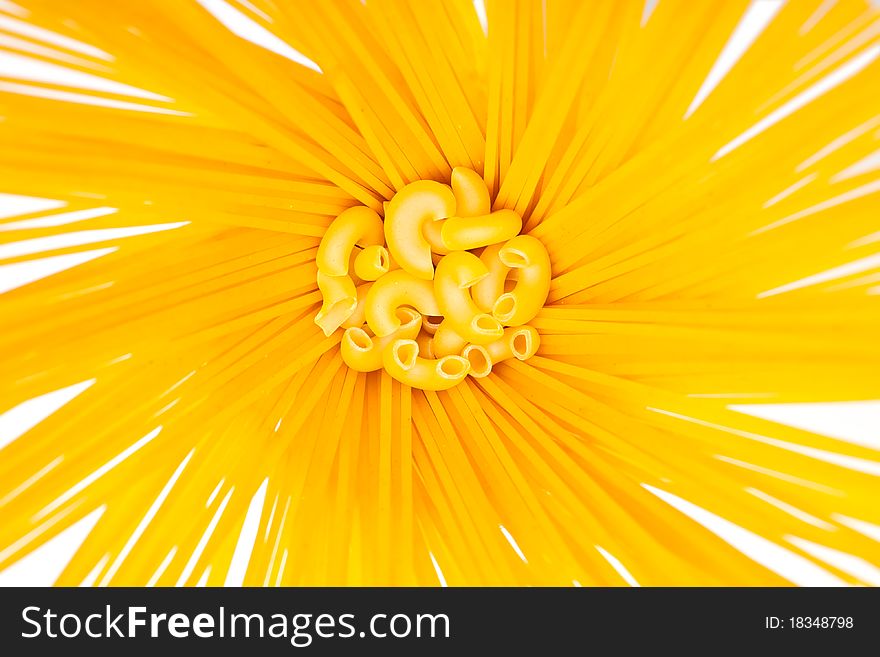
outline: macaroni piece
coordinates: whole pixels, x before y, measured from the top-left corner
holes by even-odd
[[[480,175],[474,171],[463,167],[457,167],[452,170],[451,181],[451,186],[456,202],[456,209],[455,216],[460,217],[474,217],[489,214],[491,207],[491,203],[488,188]]]
[[[351,368],[357,371],[366,372],[375,371],[383,368],[383,353],[395,339],[413,339],[418,335],[421,324],[421,316],[410,308],[400,308],[397,312],[397,318],[400,323],[400,328],[393,333],[384,337],[370,336],[363,328],[357,327],[348,328],[344,333],[340,345],[340,351],[344,362]]]
[[[354,272],[357,277],[363,281],[375,281],[390,270],[390,261],[388,252],[382,245],[371,245],[362,249],[357,255],[354,261]]]
[[[466,345],[460,354],[468,360],[471,366],[470,375],[479,378],[487,376],[492,370],[494,364],[512,358],[524,361],[533,356],[536,352],[540,344],[540,338],[538,332],[532,327],[528,325],[505,329],[501,338],[487,345]]]
[[[522,220],[515,211],[503,209],[486,215],[474,217],[463,217],[457,216],[445,220],[441,228],[441,240],[444,247],[450,251],[460,250],[464,251],[483,247],[510,239],[518,235],[522,227]]]
[[[499,251],[506,244],[503,242],[487,246],[480,255],[480,259],[488,270],[488,275],[477,282],[472,289],[472,297],[479,308],[485,312],[490,313],[496,301],[505,291],[505,283],[510,270],[501,260],[498,256]]]
[[[498,252],[498,257],[507,267],[518,270],[516,283],[512,291],[504,293],[498,298],[493,307],[492,316],[506,326],[514,326],[524,324],[533,319],[545,303],[549,292],[551,279],[551,266],[549,256],[543,244],[535,238],[528,235],[519,235],[506,243]]]
[[[459,335],[452,327],[449,319],[445,319],[440,325],[435,333],[431,342],[431,348],[436,357],[440,357],[448,355],[455,355],[460,354],[462,350],[467,344],[467,340]]]
[[[419,356],[419,345],[414,339],[397,339],[383,353],[383,364],[387,372],[395,379],[407,385],[424,390],[436,391],[449,389],[463,380],[470,369],[470,364],[465,358],[455,355],[446,356],[439,359],[429,359]]]
[[[443,245],[442,236],[442,228],[446,221],[445,219],[434,221],[429,221],[423,224],[422,229],[423,234],[431,249],[433,255],[446,255],[451,251]]]
[[[317,284],[323,298],[323,303],[315,318],[315,322],[323,331],[326,337],[330,335],[347,319],[353,314],[357,306],[357,295],[354,283],[349,276],[330,276],[319,270],[317,277]]]
[[[464,251],[456,251],[444,257],[438,265],[434,282],[434,291],[440,312],[453,330],[468,341],[477,344],[485,344],[493,341],[502,335],[503,329],[499,321],[488,314],[481,311],[474,302],[469,289],[489,272],[477,256]]]
[[[357,304],[353,312],[341,325],[342,328],[357,327],[362,327],[365,322],[366,296],[372,284],[368,282],[356,286],[356,294]]]
[[[433,335],[439,327],[443,320],[443,318],[439,316],[435,316],[425,315],[422,319],[423,325],[423,329],[427,334]]]
[[[479,379],[487,376],[492,372],[493,361],[486,347],[482,345],[469,344],[465,346],[461,353],[462,357],[466,358],[470,365],[469,375]]]
[[[432,280],[434,275],[434,266],[431,257],[431,247],[424,234],[424,224],[454,216],[456,207],[454,195],[449,187],[437,182],[424,180],[410,183],[397,193],[387,205],[384,225],[385,239],[389,250],[402,269],[419,279]]]
[[[491,209],[488,189],[480,176],[474,171],[461,167],[457,167],[452,171],[451,186],[456,205],[455,216],[459,218],[488,215]],[[445,245],[442,236],[442,231],[447,219],[423,223],[423,233],[434,254],[445,255],[452,250]]]
[[[346,276],[349,272],[349,260],[356,244],[364,247],[384,244],[384,226],[382,220],[376,212],[364,206],[356,206],[345,210],[331,223],[320,243],[316,257],[318,270],[329,276]]]
[[[397,270],[388,273],[372,284],[365,301],[366,306],[365,315],[367,323],[377,336],[383,337],[396,331],[401,326],[395,312],[402,306],[411,306],[424,315],[437,315],[441,313],[434,296],[434,287],[431,282],[416,277],[402,270]]]
[[[424,331],[420,331],[415,339],[419,347],[419,353],[424,355],[428,358],[433,359],[438,357],[434,352],[432,344],[433,340],[432,336]]]

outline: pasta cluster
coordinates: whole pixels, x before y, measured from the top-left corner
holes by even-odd
[[[528,324],[545,303],[550,288],[551,270],[548,252],[538,239],[521,233],[522,218],[510,209],[491,211],[489,190],[480,176],[467,168],[454,168],[450,185],[426,180],[409,183],[385,204],[385,218],[364,205],[344,210],[327,229],[317,251],[317,283],[324,302],[314,321],[328,336],[340,328],[344,329],[340,347],[344,362],[354,370],[366,372],[384,369],[394,378],[407,385],[426,390],[448,390],[468,376],[487,377],[495,363],[511,358],[527,360],[539,349],[539,333]]]

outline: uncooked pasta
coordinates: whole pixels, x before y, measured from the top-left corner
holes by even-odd
[[[880,178],[880,12],[866,0],[719,1],[567,0],[140,0],[0,1],[0,145],[0,201],[18,204],[0,220],[0,572],[53,541],[81,537],[58,585],[703,585],[878,584],[880,446],[868,420],[816,422],[820,409],[862,419],[880,396]]]

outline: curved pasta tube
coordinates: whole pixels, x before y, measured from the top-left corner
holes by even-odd
[[[486,345],[466,345],[460,354],[467,359],[471,366],[469,375],[480,378],[487,376],[492,370],[494,364],[512,358],[524,361],[530,358],[536,353],[540,343],[540,336],[535,328],[527,325],[504,329],[503,337]]]
[[[422,232],[431,249],[433,254],[446,255],[450,250],[444,246],[442,239],[442,227],[446,220],[429,221],[423,224],[422,228]]]
[[[319,326],[326,336],[330,336],[346,320],[353,314],[357,306],[357,295],[354,283],[349,276],[330,276],[320,271],[317,275],[317,284],[323,298],[323,305],[314,318],[315,324]]]
[[[451,186],[456,202],[456,217],[471,217],[489,214],[491,207],[489,190],[481,176],[474,171],[464,167],[454,167],[451,176]]]
[[[384,228],[382,220],[376,212],[364,206],[355,206],[347,209],[338,215],[328,228],[321,240],[316,257],[318,270],[330,276],[343,276],[349,274],[349,261],[353,249],[356,244],[363,246],[382,245],[384,241]]]
[[[448,322],[451,329],[467,341],[477,344],[486,344],[502,336],[503,328],[498,320],[480,310],[473,300],[469,289],[489,273],[486,267],[475,255],[464,251],[456,251],[444,257],[438,264],[433,287],[440,312],[430,314],[439,314],[445,317],[444,323]]]
[[[516,283],[512,291],[502,294],[496,301],[492,310],[492,316],[504,325],[513,326],[524,324],[533,319],[543,306],[549,293],[551,278],[551,265],[548,253],[540,241],[528,235],[519,235],[506,243],[498,252],[499,259],[508,267],[518,270]]]
[[[424,390],[446,390],[458,384],[467,374],[470,368],[468,361],[460,356],[451,355],[436,359],[428,359],[419,356],[419,345],[414,339],[396,339],[383,353],[383,364],[387,372],[395,379],[406,385]]]
[[[534,327],[527,325],[511,327],[505,329],[502,338],[485,346],[486,349],[494,363],[513,358],[524,361],[532,357],[540,346],[540,336]]]
[[[431,247],[426,238],[423,231],[425,224],[447,218],[455,214],[455,198],[450,187],[437,182],[423,180],[408,184],[393,197],[386,207],[384,228],[387,245],[391,255],[405,271],[420,279],[433,280],[434,268],[431,258]]]
[[[365,317],[366,297],[372,283],[368,282],[356,286],[356,294],[357,304],[353,312],[341,325],[342,328],[357,327],[362,327],[365,322]]]
[[[354,247],[351,252],[348,261],[347,269],[348,273],[347,275],[351,277],[356,286],[363,282],[356,274],[354,270],[354,265],[357,257],[362,251],[362,249],[358,247]]]
[[[445,220],[441,228],[441,240],[444,247],[451,251],[474,249],[505,241],[517,236],[522,228],[522,219],[515,211],[503,209],[486,215],[470,217],[455,216]]]
[[[402,270],[396,270],[386,274],[373,283],[367,295],[365,313],[366,322],[377,336],[384,337],[399,329],[400,324],[395,311],[402,306],[411,306],[424,315],[442,315],[435,299],[433,283],[419,278]]]
[[[490,214],[491,209],[489,193],[484,181],[475,171],[462,167],[457,167],[452,170],[451,185],[456,204],[455,217],[473,217]],[[451,250],[444,245],[441,234],[442,228],[446,220],[424,222],[422,231],[434,254],[447,255]]]
[[[390,263],[388,251],[382,245],[371,245],[364,248],[359,252],[354,260],[353,268],[356,276],[363,281],[374,281],[389,271]]]
[[[457,333],[451,326],[450,320],[444,320],[437,329],[431,341],[431,348],[435,357],[461,354],[463,348],[467,345],[467,341]]]
[[[480,255],[480,259],[488,270],[488,275],[477,282],[472,289],[472,297],[477,305],[482,311],[490,313],[496,301],[505,291],[505,282],[510,271],[509,267],[502,262],[498,255],[499,251],[506,244],[502,242],[487,246]]]
[[[390,335],[383,337],[370,336],[363,328],[357,327],[348,328],[344,333],[340,345],[340,351],[344,362],[351,368],[357,371],[366,372],[375,371],[383,368],[383,351],[396,339],[413,339],[418,335],[421,324],[421,315],[410,308],[401,308],[396,312],[401,327]]]

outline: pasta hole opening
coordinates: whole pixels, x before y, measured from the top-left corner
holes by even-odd
[[[319,313],[315,320],[316,324],[320,327],[326,336],[329,336],[341,326],[341,324],[353,314],[357,306],[357,302],[356,298],[346,298],[335,302],[323,313]]]
[[[346,330],[344,337],[355,349],[363,351],[369,351],[373,345],[372,339],[362,328],[350,328]]]
[[[523,268],[529,265],[529,259],[525,253],[515,248],[502,248],[499,252],[499,258],[502,262],[505,265],[512,268]]]
[[[470,365],[470,373],[474,376],[479,378],[487,376],[491,372],[492,366],[491,359],[488,352],[484,347],[477,345],[469,345],[463,350],[462,354],[468,361]]]
[[[460,378],[467,374],[470,367],[468,360],[459,356],[446,356],[438,361],[437,367],[440,374],[446,378]]]
[[[403,306],[397,309],[395,314],[400,323],[400,328],[411,328],[422,323],[422,317],[419,312],[412,308]]]
[[[415,366],[419,352],[418,344],[413,340],[397,340],[392,347],[393,357],[403,369],[411,369]]]
[[[515,357],[520,360],[525,360],[531,355],[532,339],[531,333],[527,331],[519,331],[512,335],[511,340],[511,350]]]
[[[475,332],[489,336],[495,335],[500,336],[503,334],[503,328],[498,320],[498,319],[487,314],[479,314],[474,317],[472,321],[472,326]]]
[[[493,307],[492,316],[498,321],[505,322],[511,319],[516,311],[517,303],[515,298],[512,293],[505,293],[499,297]]]

